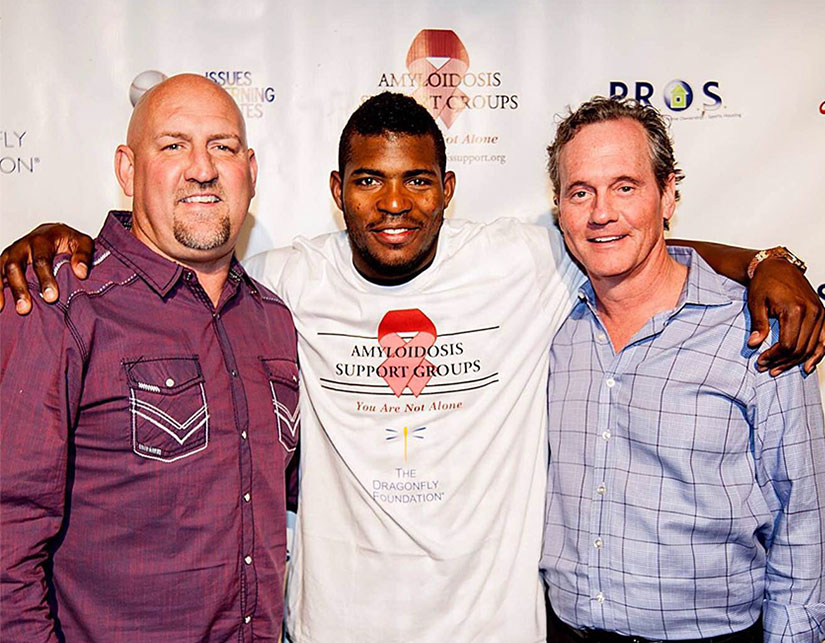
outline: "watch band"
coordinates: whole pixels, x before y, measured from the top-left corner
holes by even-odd
[[[771,248],[760,250],[751,260],[748,266],[747,271],[748,278],[752,279],[758,265],[764,260],[770,257],[782,258],[798,268],[804,274],[807,268],[806,264],[784,246],[779,246]]]

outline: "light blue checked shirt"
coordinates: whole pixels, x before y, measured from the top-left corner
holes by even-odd
[[[804,377],[798,367],[774,379],[754,369],[757,352],[746,347],[750,320],[742,287],[715,274],[692,249],[670,248],[671,255],[690,268],[677,308],[654,316],[617,355],[596,313],[594,293],[588,281],[581,290],[580,300],[553,340],[549,389],[549,438],[551,451],[545,545],[541,564],[552,606],[561,619],[577,628],[593,628],[653,639],[702,638],[745,630],[763,613],[766,642],[819,642],[825,639],[825,433],[816,376]]]

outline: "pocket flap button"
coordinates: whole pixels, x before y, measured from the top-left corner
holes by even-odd
[[[176,384],[175,383],[174,379],[170,378],[167,378],[165,382],[165,385],[170,388],[174,386]]]

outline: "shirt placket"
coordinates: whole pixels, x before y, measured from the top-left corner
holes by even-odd
[[[194,293],[210,310],[212,317],[212,324],[222,353],[223,361],[229,375],[229,380],[234,422],[239,442],[239,467],[241,486],[238,501],[241,512],[241,524],[239,550],[240,618],[242,623],[239,632],[239,641],[251,641],[253,634],[253,619],[257,602],[257,576],[254,557],[254,521],[252,495],[252,458],[249,431],[249,418],[247,402],[244,388],[232,347],[222,316],[226,304],[237,292],[240,278],[233,270],[229,274],[228,281],[217,307],[213,308],[211,301],[197,281],[196,274],[187,270],[183,277]]]
[[[592,323],[592,376],[598,383],[598,420],[594,428],[588,435],[592,460],[590,527],[588,550],[588,572],[590,592],[589,600],[592,625],[599,629],[609,629],[610,613],[608,600],[610,595],[609,567],[606,563],[608,559],[606,548],[610,545],[607,535],[610,485],[608,477],[611,440],[615,433],[615,416],[611,407],[618,383],[617,369],[620,357],[614,354],[609,337],[595,314]]]

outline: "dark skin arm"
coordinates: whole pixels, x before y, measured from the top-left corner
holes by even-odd
[[[808,281],[798,269],[783,259],[769,258],[760,263],[752,280],[748,281],[747,268],[756,251],[707,242],[670,240],[669,244],[691,246],[719,273],[749,287],[748,305],[752,316],[752,332],[748,342],[751,347],[759,346],[769,335],[769,317],[776,317],[780,323],[780,340],[761,354],[758,360],[760,367],[776,375],[803,361],[805,370],[810,373],[825,355],[825,309]],[[31,260],[45,301],[50,303],[57,300],[57,285],[52,273],[53,257],[59,253],[71,253],[71,268],[80,279],[84,279],[91,268],[93,241],[90,237],[64,224],[43,224],[4,250],[0,258],[0,273],[10,288],[18,314],[27,314],[31,309],[30,295],[25,280],[26,265]],[[0,293],[0,311],[5,303]]]
[[[752,319],[752,332],[748,342],[750,347],[757,347],[766,339],[770,331],[769,316],[779,319],[780,336],[778,341],[759,356],[757,363],[762,370],[770,369],[773,376],[802,361],[796,357],[807,355],[804,367],[807,372],[812,372],[825,353],[825,311],[815,292],[800,270],[783,259],[767,258],[759,264],[752,280],[748,280],[747,269],[757,251],[708,242],[684,240],[668,240],[668,244],[693,247],[715,271],[749,288],[748,305]],[[775,293],[787,290],[787,299],[783,299],[780,306]]]

